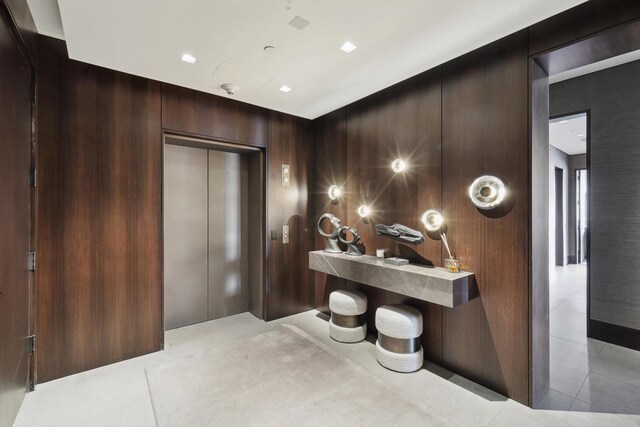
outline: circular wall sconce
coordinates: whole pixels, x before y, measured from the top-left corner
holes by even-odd
[[[357,211],[358,215],[362,218],[364,218],[368,217],[371,212],[370,208],[366,205],[362,205],[358,207]]]
[[[438,231],[441,227],[444,221],[443,216],[437,210],[431,209],[424,212],[421,219],[426,229],[430,232],[434,232]]]
[[[485,175],[476,179],[471,185],[468,190],[469,196],[473,204],[478,208],[484,210],[489,210],[498,206],[503,202],[507,192],[506,186],[502,180],[494,176],[489,175]]]
[[[393,171],[396,173],[399,173],[405,170],[407,166],[406,162],[403,160],[398,158],[393,161],[391,166]]]
[[[336,185],[331,185],[328,190],[328,194],[330,199],[334,201],[338,199],[340,197],[341,193],[341,188]]]

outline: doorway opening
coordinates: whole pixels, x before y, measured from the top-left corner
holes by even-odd
[[[637,140],[640,90],[636,90],[640,71],[640,21],[622,25],[531,58],[532,117],[532,211],[539,215],[549,212],[541,221],[537,215],[532,221],[531,320],[532,406],[560,410],[640,414],[640,373],[640,319],[637,315],[640,305],[634,259],[640,251],[640,239],[631,238],[632,228],[627,225],[638,219],[631,207],[640,202],[637,192],[628,191],[640,177],[640,171],[632,160],[640,156]],[[561,195],[566,208],[563,215],[567,231],[561,235],[557,223],[562,220],[557,205]],[[559,238],[564,238],[564,257],[560,258]],[[558,169],[563,169],[563,187]],[[579,144],[582,151],[570,151]]]
[[[166,134],[164,138],[163,227],[164,233],[164,329],[168,330],[249,311],[259,318],[263,318],[264,261],[264,152],[257,148]]]

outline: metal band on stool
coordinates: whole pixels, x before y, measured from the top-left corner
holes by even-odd
[[[347,328],[353,328],[361,326],[365,324],[365,314],[355,315],[343,315],[331,312],[331,320],[334,325]]]
[[[378,342],[382,348],[386,350],[394,353],[409,354],[417,352],[420,348],[420,337],[411,338],[407,339],[390,337],[385,335],[381,333],[378,333]]]

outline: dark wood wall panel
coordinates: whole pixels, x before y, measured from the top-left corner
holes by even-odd
[[[558,15],[553,16],[530,27],[529,54],[535,55],[576,41],[611,27],[640,18],[640,3],[636,0],[590,0]]]
[[[21,52],[18,41],[11,32],[11,22],[4,6],[0,4],[0,214],[0,426],[9,426],[13,423],[25,394],[28,383],[29,356],[26,350],[26,341],[30,331],[30,274],[25,267],[26,255],[30,247],[30,190],[29,175],[31,152],[31,72],[29,64]]]
[[[308,266],[308,252],[313,248],[312,199],[308,189],[313,179],[313,138],[311,121],[269,110],[268,115],[267,210],[268,236],[272,230],[277,232],[277,240],[269,240],[267,259],[267,287],[266,320],[271,320],[300,312],[312,308],[314,299],[313,282],[313,275]],[[283,187],[281,183],[282,171],[282,164],[290,164],[290,187]],[[282,242],[282,225],[290,225],[290,243],[286,244]]]
[[[341,108],[314,121],[315,143],[314,159],[315,177],[312,188],[315,209],[312,221],[312,231],[316,250],[326,248],[326,239],[317,232],[317,223],[320,216],[324,213],[331,213],[345,222],[347,203],[333,203],[328,196],[328,188],[334,184],[344,188],[347,180],[346,135],[346,108]],[[314,307],[329,314],[329,296],[332,291],[346,288],[346,280],[337,277],[314,271],[315,297]]]
[[[443,338],[443,362],[446,367],[523,403],[528,404],[529,349],[528,304],[528,216],[529,202],[528,179],[528,66],[527,33],[522,31],[443,65],[442,209],[449,222],[449,240],[458,253],[462,268],[476,273],[480,298],[454,309],[444,309]],[[509,212],[498,217],[491,216],[474,208],[467,195],[467,189],[474,179],[482,174],[492,174],[502,178],[510,188],[514,204]]]
[[[38,160],[38,251],[36,332],[39,338],[37,361],[39,383],[44,381],[161,349],[163,340],[162,325],[162,284],[161,197],[162,193],[161,86],[156,82],[69,60],[63,42],[42,37],[39,41]]]
[[[162,83],[162,127],[165,129],[213,138],[220,140],[244,143],[264,147],[267,142],[267,110],[259,107],[218,96],[198,91]]]
[[[366,247],[366,254],[374,255],[377,248],[393,249],[393,243],[376,235],[374,226],[378,223],[401,223],[424,232],[420,219],[423,212],[430,208],[440,209],[440,161],[441,113],[440,69],[436,68],[316,120],[316,175],[314,224],[322,213],[329,212],[338,216],[343,224],[357,228]],[[362,289],[369,297],[368,320],[370,330],[375,331],[375,310],[383,304],[406,302],[422,310],[425,322],[424,346],[428,360],[441,362],[441,310],[439,306],[414,300],[356,283],[347,283],[343,280],[322,274],[315,274],[316,307],[326,311],[330,291],[346,287]],[[423,244],[416,246],[401,246],[402,255],[417,263],[430,263],[441,265],[441,243],[428,238]],[[331,203],[326,190],[332,184],[340,185],[344,193],[337,205]],[[410,167],[404,174],[396,175],[391,169],[391,162],[398,157],[405,159]],[[357,209],[362,203],[372,207],[372,214],[367,222],[357,216]],[[323,249],[326,241],[314,229],[316,249]]]

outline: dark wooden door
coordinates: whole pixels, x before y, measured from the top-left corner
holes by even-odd
[[[28,383],[28,355],[26,340],[29,333],[29,273],[27,269],[27,256],[30,238],[30,187],[29,179],[30,157],[30,69],[9,27],[5,9],[0,9],[0,426],[12,425],[26,391]]]

